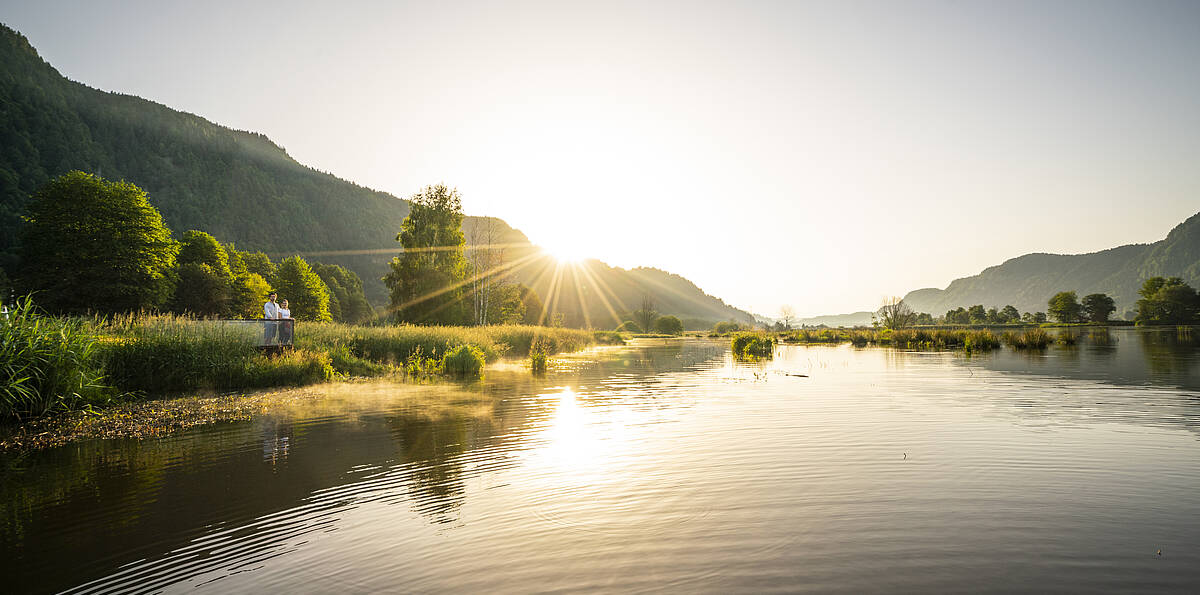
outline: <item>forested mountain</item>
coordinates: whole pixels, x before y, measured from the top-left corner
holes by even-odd
[[[42,59],[22,34],[0,24],[0,269],[14,270],[17,238],[30,194],[55,176],[77,169],[113,180],[125,180],[144,188],[169,227],[178,234],[191,229],[202,230],[243,250],[263,251],[275,259],[298,253],[313,261],[342,265],[361,276],[368,299],[380,306],[388,300],[381,278],[388,270],[388,261],[401,249],[395,238],[409,209],[408,202],[387,193],[366,188],[298,163],[263,134],[231,129],[135,96],[97,90],[67,79]],[[652,294],[662,313],[718,320],[750,316],[708,296],[685,279],[652,269],[617,270],[597,263],[603,278],[623,300],[636,301],[644,294]],[[475,228],[489,227],[490,243],[529,244],[526,236],[496,218],[466,217],[463,226],[469,243]],[[510,247],[509,258],[518,258],[535,248]],[[604,307],[596,306],[597,322]]]
[[[630,312],[641,308],[643,298],[649,297],[656,312],[678,316],[690,330],[707,329],[716,321],[733,320],[752,324],[755,320],[749,313],[729,306],[719,299],[706,294],[690,281],[680,276],[654,268],[641,267],[628,270],[610,266],[595,260],[559,266],[552,259],[544,258],[519,271],[515,277],[534,289],[542,299],[556,311],[562,313],[566,326],[593,326],[597,328],[613,328],[623,321],[631,319]]]
[[[1173,228],[1164,240],[1149,244],[1126,245],[1094,253],[1071,255],[1035,253],[1011,259],[998,266],[989,267],[977,275],[955,280],[945,289],[928,288],[910,292],[904,299],[914,310],[939,315],[953,308],[978,304],[996,308],[1010,303],[1021,311],[1045,311],[1050,297],[1061,291],[1074,291],[1080,296],[1092,293],[1105,293],[1115,299],[1118,316],[1135,306],[1143,280],[1155,276],[1179,276],[1193,286],[1200,285],[1200,212]]]

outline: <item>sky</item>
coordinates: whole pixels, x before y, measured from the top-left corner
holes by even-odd
[[[770,316],[786,303],[803,316],[876,309],[884,297],[939,286],[1028,252],[1078,253],[1159,240],[1200,206],[1200,2],[438,2],[0,1],[0,21],[20,31],[65,76],[97,88],[140,96],[230,127],[265,133],[301,163],[404,198],[436,182],[459,188],[467,214],[498,216],[553,253],[598,259],[620,267],[653,266],[679,274],[732,305]]]

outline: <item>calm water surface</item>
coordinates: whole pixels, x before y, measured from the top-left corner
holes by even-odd
[[[1027,355],[1006,350],[981,356],[840,347],[781,347],[771,363],[745,365],[732,362],[725,343],[685,340],[600,349],[560,360],[548,376],[537,380],[515,365],[492,368],[482,384],[425,386],[385,383],[324,386],[313,400],[248,421],[207,426],[160,439],[91,441],[22,456],[1,455],[4,589],[14,592],[507,592],[556,591],[797,592],[929,591],[1194,592],[1200,585],[1200,354],[1188,338],[1122,329],[1067,347]]]

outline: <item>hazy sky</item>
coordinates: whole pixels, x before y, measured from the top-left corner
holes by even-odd
[[[437,181],[460,188],[468,214],[500,216],[541,245],[625,266],[656,266],[681,274],[731,304],[772,316],[786,302],[805,315],[875,309],[883,296],[937,286],[1027,252],[1077,253],[1158,239],[1200,207],[1200,2],[837,2],[619,3],[277,2],[81,2],[0,0],[0,20],[25,34],[40,53],[66,76],[95,87],[138,95],[228,126],[266,133],[302,163],[402,197]]]

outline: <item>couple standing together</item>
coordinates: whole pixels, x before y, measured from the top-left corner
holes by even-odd
[[[279,344],[290,345],[292,341],[292,324],[291,314],[286,298],[277,304],[277,292],[271,292],[268,296],[268,300],[264,305],[264,319],[271,321],[285,321],[283,322],[265,322],[264,327],[264,343],[271,344],[278,334]]]

